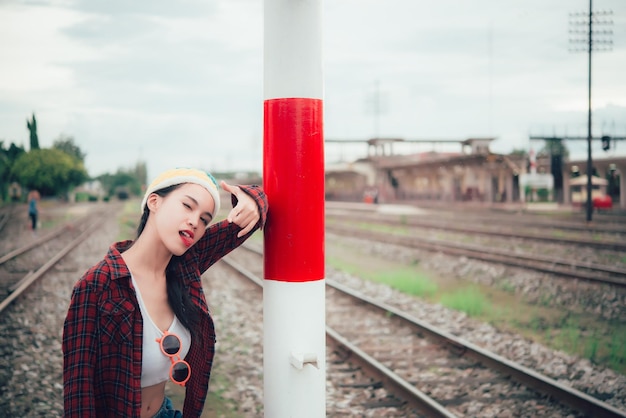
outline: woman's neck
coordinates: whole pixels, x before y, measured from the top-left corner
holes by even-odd
[[[165,271],[171,259],[172,255],[166,248],[155,243],[160,241],[152,239],[142,234],[133,244],[129,249],[122,253],[122,257],[130,270],[137,278],[143,281],[157,281],[165,280]]]

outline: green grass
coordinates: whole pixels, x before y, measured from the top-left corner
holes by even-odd
[[[457,290],[451,293],[442,294],[440,299],[441,304],[449,308],[464,312],[470,316],[476,317],[488,312],[491,308],[491,304],[479,289],[474,286]]]
[[[385,284],[404,293],[415,296],[429,297],[435,294],[437,290],[437,285],[427,277],[415,274],[415,272],[409,269],[398,268],[399,269],[377,273],[373,279],[378,282]]]
[[[603,327],[589,321],[588,315],[578,314],[570,314],[562,319],[560,326],[556,324],[546,327],[545,339],[555,348],[584,357],[595,363],[602,364],[622,373],[626,373],[626,328],[625,324],[609,323]]]
[[[437,290],[437,286],[432,280],[427,277],[416,274],[414,270],[410,268],[376,269],[364,264],[357,265],[346,263],[342,259],[331,257],[327,257],[327,263],[337,269],[345,271],[353,275],[366,278],[373,281],[385,284],[404,293],[415,296],[429,297],[435,294]]]
[[[122,210],[118,216],[119,232],[116,240],[119,241],[133,239],[136,237],[136,231],[141,215],[139,210],[137,201],[133,200],[130,200],[125,202]]]
[[[620,334],[616,334],[612,335],[609,347],[609,352],[608,359],[610,367],[616,370],[626,371],[626,330]]]

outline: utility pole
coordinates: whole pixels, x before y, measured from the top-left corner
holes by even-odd
[[[570,43],[577,44],[586,43],[586,49],[575,48],[570,50],[574,52],[585,51],[588,53],[588,110],[587,133],[587,179],[586,220],[589,224],[592,220],[593,205],[592,198],[592,180],[591,178],[593,169],[592,158],[592,107],[591,103],[592,73],[592,51],[597,50],[609,50],[613,41],[606,39],[600,39],[599,37],[613,34],[611,30],[602,29],[594,31],[593,26],[594,24],[599,27],[605,27],[613,22],[609,20],[599,20],[613,14],[609,11],[593,12],[592,4],[592,0],[589,0],[589,9],[588,14],[578,13],[571,13],[570,17],[575,19],[570,22],[570,35],[578,36],[578,38],[571,38]],[[588,26],[588,29],[575,29],[581,26]],[[580,35],[586,35],[586,39],[580,37]],[[595,40],[593,35],[597,35]]]
[[[373,102],[374,110],[374,130],[375,138],[379,138],[379,120],[381,108],[380,105],[380,90],[379,81],[377,80],[375,84],[375,89]]]
[[[382,114],[386,112],[386,104],[385,100],[386,96],[381,92],[380,85],[380,81],[377,79],[374,84],[374,89],[371,95],[372,96],[368,96],[366,104],[368,114],[370,111],[373,116],[374,138],[380,138],[380,118]]]

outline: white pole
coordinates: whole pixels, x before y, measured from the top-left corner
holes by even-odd
[[[322,34],[321,28],[322,0],[266,0],[264,7],[264,160],[263,181],[270,207],[265,232],[264,291],[264,414],[270,418],[325,418],[325,295],[324,260],[324,178],[323,119]]]

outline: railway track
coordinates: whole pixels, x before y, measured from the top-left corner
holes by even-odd
[[[24,310],[24,321],[30,321],[30,331],[24,332],[21,325],[9,320],[9,315],[1,314],[7,325],[0,333],[7,341],[15,340],[17,345],[6,343],[3,361],[16,367],[0,368],[0,392],[4,381],[3,410],[12,416],[62,416],[62,401],[59,397],[60,367],[63,358],[59,355],[57,331],[62,324],[52,318],[63,317],[69,295],[63,294],[61,301],[56,300],[57,289],[70,288],[74,280],[79,276],[82,265],[71,266],[74,262],[65,257],[62,265],[69,264],[51,276],[59,276],[64,284],[59,284],[54,280],[42,280],[41,287],[52,285],[47,296],[41,297],[30,291],[24,297],[32,301],[33,306],[25,307],[19,301],[12,306]],[[415,412],[408,402],[401,398],[384,379],[371,374],[367,367],[358,365],[356,352],[339,347],[332,347],[330,342],[327,356],[327,372],[335,387],[327,392],[327,402],[332,403],[336,397],[337,401],[329,411],[336,411],[335,416],[392,416],[403,417],[428,415]],[[262,379],[262,370],[257,369],[262,362],[262,350],[251,349],[240,341],[249,337],[249,329],[243,330],[241,315],[224,313],[221,319],[227,318],[233,322],[227,330],[223,325],[220,332],[222,349],[226,343],[225,333],[230,332],[240,338],[231,349],[239,356],[235,364],[240,373],[233,374],[238,381],[246,371],[256,379]],[[262,385],[253,387],[254,380],[249,387],[234,383],[229,384],[226,388],[231,391],[231,398],[242,405],[242,393],[254,394],[257,402],[252,404],[249,416],[259,416],[258,411],[262,402]],[[219,299],[217,310],[243,299],[246,292],[238,292],[230,299]],[[260,317],[259,306],[251,307],[252,301],[242,308],[255,313],[246,321],[255,326]],[[98,247],[89,257],[100,257],[105,246],[114,240],[114,231]],[[3,381],[3,373],[14,369],[16,376],[12,379]],[[213,271],[225,270],[229,279],[231,274],[230,267],[218,265]],[[614,400],[607,390],[599,391],[601,399]],[[539,416],[542,411],[540,403],[537,411],[528,412],[527,416]],[[96,235],[114,229],[102,228]],[[23,371],[28,364],[30,378]],[[258,260],[253,262],[259,269],[262,264]],[[86,251],[92,245],[79,245]],[[24,256],[33,258],[34,254],[24,252]],[[576,370],[567,369],[567,375],[573,374]],[[606,389],[606,379],[600,384]],[[446,410],[456,406],[446,404]],[[440,316],[442,325],[447,320]],[[360,415],[355,410],[367,411]],[[4,274],[0,265],[0,278]],[[231,282],[231,280],[218,280],[218,282]],[[478,416],[469,412],[466,416]],[[505,416],[502,412],[493,416]],[[354,405],[363,406],[359,410]],[[223,284],[225,288],[231,284]]]
[[[328,232],[339,235],[371,240],[376,240],[381,242],[430,251],[439,252],[450,255],[460,256],[548,273],[565,277],[620,286],[626,286],[626,269],[612,266],[578,261],[571,259],[565,259],[537,254],[528,254],[484,246],[474,245],[429,238],[395,234],[387,232],[378,232],[345,225],[327,224],[326,228]]]
[[[359,384],[352,383],[355,393],[374,386],[384,387],[386,394],[370,404],[372,408],[395,405],[398,414],[384,416],[483,416],[504,408],[513,416],[598,416],[625,417],[626,413],[583,393],[563,385],[545,376],[509,361],[459,338],[441,331],[393,307],[378,302],[327,279],[327,340],[338,345],[329,370],[330,379],[341,379],[331,368],[337,360],[344,370],[356,367],[370,377]],[[260,250],[246,245],[223,260],[261,286],[262,263]]]
[[[358,222],[372,222],[396,226],[425,228],[456,232],[467,234],[517,238],[533,241],[585,247],[601,250],[626,251],[626,243],[623,239],[626,235],[626,229],[620,230],[607,228],[600,231],[586,229],[580,225],[563,224],[542,222],[538,224],[516,223],[513,216],[501,219],[479,217],[458,219],[442,219],[439,215],[413,216],[372,212],[363,212],[358,215]],[[354,213],[346,210],[331,210],[326,213],[327,218],[341,220],[354,219]],[[492,225],[487,228],[483,225]]]
[[[102,225],[102,216],[107,216],[107,212],[103,210],[88,213],[53,230],[48,233],[16,247],[0,256],[0,314],[16,299],[73,249],[89,237],[92,232]],[[35,255],[30,252],[35,248],[44,248],[46,251],[37,251]]]
[[[494,208],[480,208],[474,207],[470,204],[452,204],[452,206],[436,205],[430,205],[426,202],[418,202],[413,205],[427,211],[440,219],[452,219],[461,216],[481,222],[497,220],[524,227],[558,228],[576,231],[586,231],[596,233],[611,232],[626,233],[626,212],[620,212],[616,210],[609,212],[595,214],[591,223],[586,222],[584,213],[572,212],[541,212],[507,211]],[[376,211],[376,205],[357,203],[333,202],[327,202],[326,207],[330,209],[337,209],[350,206],[353,210]]]
[[[8,222],[11,216],[13,208],[12,206],[8,206],[0,209],[0,233],[1,233]]]

